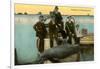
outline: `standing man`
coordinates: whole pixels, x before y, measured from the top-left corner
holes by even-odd
[[[35,29],[37,37],[39,37],[39,42],[38,49],[40,53],[44,52],[44,38],[46,37],[47,31],[44,23],[43,22],[43,16],[39,16],[39,21],[32,27]]]
[[[64,28],[62,20],[63,19],[60,12],[57,10],[59,10],[58,6],[55,6],[53,13],[54,13],[55,17],[55,22],[59,30],[63,29]]]
[[[82,35],[79,29],[79,24],[77,24],[75,28],[76,34],[76,43],[79,44],[80,44],[80,39],[82,36]]]
[[[49,30],[50,42],[50,47],[52,48],[54,45],[54,39],[57,39],[57,30],[55,22],[55,17],[53,13],[54,12],[50,12],[50,19],[51,19],[48,25]]]
[[[65,28],[68,38],[69,36],[68,43],[72,44],[72,38],[73,38],[76,44],[76,39],[75,26],[75,21],[70,20],[72,19],[72,16],[70,16],[66,18],[68,19],[68,20],[65,25]]]

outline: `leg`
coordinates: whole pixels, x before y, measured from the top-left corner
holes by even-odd
[[[58,32],[56,30],[53,34],[54,36],[53,37],[55,40],[56,42],[58,39]]]
[[[80,37],[76,37],[76,39],[75,39],[77,44],[80,44]]]
[[[38,37],[37,42],[37,47],[39,51],[39,45],[40,39]]]
[[[78,37],[78,41],[77,39],[78,44],[80,44],[80,37]]]
[[[44,39],[42,38],[40,38],[39,47],[39,51],[40,53],[44,52]]]
[[[53,45],[53,33],[50,33],[50,46],[52,49]]]
[[[69,36],[68,40],[68,43],[72,44],[72,38],[69,34],[68,38]]]

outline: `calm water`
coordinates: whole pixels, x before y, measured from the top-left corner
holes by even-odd
[[[35,62],[35,60],[37,57],[38,52],[36,46],[36,42],[35,31],[33,30],[32,25],[28,24],[15,24],[15,46],[17,53],[17,55],[18,63],[22,64],[23,63],[32,63],[34,60]]]
[[[76,24],[77,22],[80,26],[80,31],[82,28],[86,28],[90,34],[91,33],[94,31],[94,17],[92,16],[74,16],[75,18]],[[34,25],[38,20],[38,15],[15,15],[15,23],[18,24],[29,24]],[[66,22],[67,16],[63,16],[63,21]],[[47,22],[45,23],[48,23],[48,19]]]
[[[17,51],[17,55],[18,61],[20,64],[25,63],[30,63],[34,61],[37,57],[37,53],[38,53],[36,46],[36,36],[35,38],[36,34],[33,28],[32,27],[38,20],[38,16],[36,15],[32,16],[34,15],[15,15],[15,47]],[[88,30],[88,32],[93,33],[94,29],[94,25],[93,20],[94,22],[94,17],[92,16],[74,16],[77,23],[80,24],[80,30],[83,28],[87,28]],[[67,16],[63,16],[64,20],[62,21],[65,21]]]
[[[81,53],[80,56],[80,61],[93,61],[94,59],[94,46],[89,46],[91,47],[86,46],[88,47],[82,49],[80,53]]]

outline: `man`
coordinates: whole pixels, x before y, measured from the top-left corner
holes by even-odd
[[[54,17],[53,12],[50,12],[50,17],[51,19],[48,25],[49,30],[50,42],[50,47],[52,48],[54,45],[54,39],[57,39],[57,30],[55,22],[55,15]]]
[[[60,12],[57,10],[59,10],[58,6],[55,6],[53,13],[54,13],[55,17],[55,22],[59,30],[63,29],[64,28],[62,20],[63,19]]]
[[[38,49],[41,54],[44,50],[44,38],[46,37],[47,31],[44,23],[43,22],[43,16],[39,16],[39,20],[33,27],[36,31],[37,37],[38,35],[40,42],[39,40],[39,44]]]
[[[76,44],[76,37],[75,28],[75,24],[74,26],[75,22],[75,21],[70,20],[72,19],[72,16],[67,17],[68,20],[65,25],[65,28],[68,38],[69,36],[68,43],[72,44],[72,40],[73,38]]]
[[[75,29],[76,33],[76,43],[79,44],[80,44],[80,39],[82,36],[82,35],[79,29],[79,24],[77,24]]]

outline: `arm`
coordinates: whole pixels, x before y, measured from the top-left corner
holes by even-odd
[[[37,24],[37,23],[33,26],[33,30],[34,28],[36,32],[38,31]]]
[[[59,13],[59,19],[62,20],[63,19],[60,12]]]
[[[47,33],[46,27],[44,23],[43,24],[45,33]]]
[[[36,23],[33,27],[33,30],[34,28],[36,32]]]
[[[69,27],[68,26],[67,22],[66,21],[65,28],[67,34],[67,36],[70,31]]]
[[[75,23],[74,22],[72,23],[73,25],[72,24],[73,28],[72,34],[75,35],[76,35],[75,27]]]

